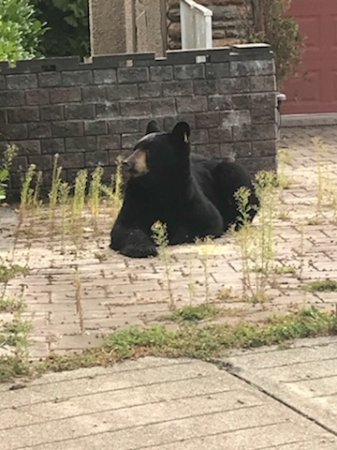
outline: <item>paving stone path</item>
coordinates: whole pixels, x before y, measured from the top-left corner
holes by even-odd
[[[168,313],[168,294],[164,263],[158,258],[143,260],[132,260],[119,255],[108,249],[111,219],[103,216],[97,233],[89,225],[85,228],[80,250],[76,252],[72,244],[62,248],[60,233],[53,233],[46,222],[27,218],[19,227],[17,213],[6,208],[1,208],[0,255],[17,264],[26,265],[30,272],[23,276],[18,276],[1,288],[9,296],[22,296],[28,307],[23,317],[32,322],[33,328],[30,338],[30,354],[32,358],[42,357],[54,352],[76,351],[100,343],[104,334],[129,324],[143,325],[157,322],[163,314]],[[193,244],[170,248],[172,288],[177,307],[205,302],[206,291],[210,301],[217,301],[224,308],[225,316],[223,320],[236,322],[243,319],[262,320],[272,312],[281,312],[311,304],[330,310],[335,308],[336,296],[328,293],[311,293],[303,291],[303,283],[310,280],[330,278],[337,279],[337,226],[332,205],[324,208],[324,217],[316,218],[317,188],[317,166],[312,137],[320,136],[324,144],[324,151],[322,155],[322,179],[329,184],[337,179],[337,127],[282,130],[281,148],[286,148],[291,158],[290,164],[281,167],[291,183],[289,189],[284,190],[281,199],[275,208],[274,230],[276,246],[275,261],[278,266],[284,268],[284,274],[276,274],[268,290],[269,299],[265,306],[252,304],[242,301],[242,274],[239,250],[233,237],[226,235],[209,248],[207,277],[204,268],[205,261],[202,248]],[[290,268],[293,273],[285,273]],[[193,284],[193,294],[190,288]]]

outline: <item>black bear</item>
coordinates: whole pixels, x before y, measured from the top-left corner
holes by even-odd
[[[124,161],[129,173],[122,208],[112,229],[110,248],[130,257],[139,258],[158,255],[153,241],[151,227],[157,220],[166,225],[169,245],[193,242],[197,238],[209,236],[217,238],[232,225],[238,227],[240,223],[240,214],[235,193],[241,186],[250,189],[249,212],[251,221],[256,213],[258,203],[251,180],[247,172],[235,162],[224,159],[207,159],[197,155],[190,155],[190,126],[185,122],[179,122],[170,133],[161,132],[156,122],[152,121],[147,125],[146,135],[138,141],[131,156]]]

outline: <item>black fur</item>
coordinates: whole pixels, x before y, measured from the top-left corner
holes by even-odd
[[[236,163],[225,159],[208,159],[195,155],[191,156],[189,143],[190,127],[186,122],[179,122],[170,134],[161,132],[155,122],[151,121],[148,125],[145,137],[136,144],[134,152],[127,161],[131,176],[127,182],[123,205],[111,232],[111,248],[127,256],[134,257],[156,256],[157,252],[152,236],[151,226],[158,221],[166,224],[170,245],[192,242],[197,238],[202,238],[207,236],[218,237],[232,225],[239,226],[240,222],[239,214],[234,194],[240,187],[244,186],[251,190],[250,203],[252,207],[258,204],[250,178],[246,171]],[[146,172],[137,177],[136,163],[137,158],[146,159]],[[254,216],[257,208],[251,208],[251,220]]]

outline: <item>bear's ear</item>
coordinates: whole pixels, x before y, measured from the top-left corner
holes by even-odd
[[[152,133],[156,132],[160,132],[161,131],[156,121],[155,120],[151,120],[148,124],[146,130],[146,135]]]
[[[189,144],[190,131],[190,127],[188,123],[184,122],[180,122],[176,124],[172,132],[172,134],[177,140],[182,141],[187,144],[188,142]]]

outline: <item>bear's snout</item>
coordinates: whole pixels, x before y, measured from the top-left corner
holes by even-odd
[[[122,162],[122,164],[125,169],[129,169],[132,165],[132,162],[131,157],[129,157],[125,159]]]
[[[146,154],[145,151],[141,150],[135,150],[129,157],[122,161],[124,166],[132,177],[138,177],[147,174],[149,170],[148,169],[146,158]]]

